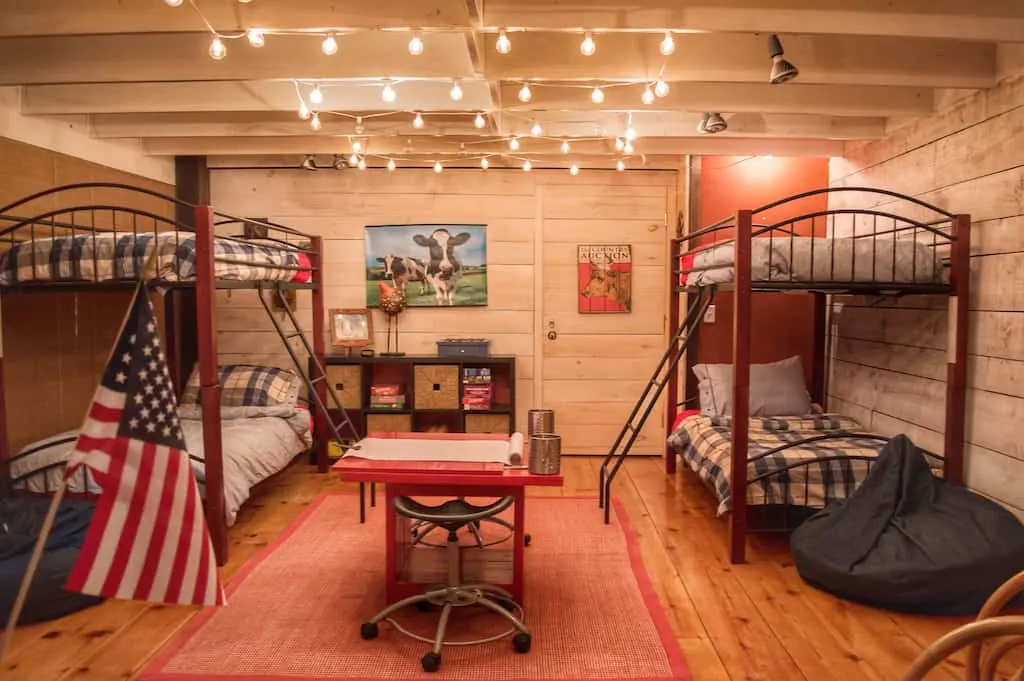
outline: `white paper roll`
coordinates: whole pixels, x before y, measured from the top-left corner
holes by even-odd
[[[508,444],[508,461],[509,465],[521,465],[523,460],[524,438],[523,434],[519,432],[515,432],[510,437]]]

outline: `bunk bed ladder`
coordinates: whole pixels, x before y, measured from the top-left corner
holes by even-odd
[[[669,380],[685,353],[691,334],[703,318],[704,314],[714,299],[715,287],[711,286],[699,290],[688,306],[687,312],[664,354],[612,446],[602,461],[599,476],[599,507],[604,508],[604,523],[610,523],[610,492],[612,482],[639,436],[646,421],[656,405]]]
[[[260,289],[259,299],[306,386],[311,404],[327,426],[329,437],[340,445],[343,452],[355,447],[360,438],[354,424],[349,417],[334,387],[326,378],[326,372],[298,321],[280,287],[274,287],[273,296],[279,309],[284,311],[290,324],[291,330],[284,328]],[[306,354],[314,367],[314,376],[311,377],[302,359],[292,345],[291,340],[296,338],[300,339]],[[360,507],[360,522],[365,522],[365,483],[359,484]],[[324,383],[327,400],[326,404],[317,388],[320,383]],[[375,497],[375,485],[371,485],[371,506]],[[340,416],[332,419],[332,411]]]

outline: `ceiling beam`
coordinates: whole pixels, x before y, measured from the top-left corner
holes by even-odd
[[[180,155],[197,155],[334,154],[351,154],[352,143],[344,137],[310,136],[229,138],[217,137],[156,138],[142,140],[147,154],[157,156]],[[784,139],[761,137],[728,137],[721,134],[683,138],[641,138],[636,140],[634,158],[645,155],[725,154],[827,156],[842,155],[844,142],[840,140],[802,139]],[[463,156],[490,153],[526,158],[533,154],[559,156],[557,140],[525,140],[519,152],[511,153],[504,143],[496,141],[478,145],[470,145],[454,139],[435,138],[414,141],[403,138],[392,138],[388,140],[375,140],[366,152],[372,155],[400,154],[409,157]],[[606,140],[598,140],[582,148],[574,154],[609,157]]]
[[[762,32],[910,37],[914,36],[985,41],[1024,41],[1024,4],[1013,0],[860,0],[854,3],[849,0],[698,0],[682,3],[677,0],[636,0],[624,3],[619,0],[555,3],[544,0],[488,0],[484,20],[487,25],[495,28],[504,26],[556,30],[615,28],[641,30],[671,29],[685,31]]]

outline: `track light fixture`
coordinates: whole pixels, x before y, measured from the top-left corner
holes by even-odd
[[[710,112],[705,112],[702,116],[700,123],[698,124],[697,131],[702,134],[715,134],[725,131],[728,127],[727,123],[720,113]]]
[[[795,79],[799,74],[799,69],[784,57],[784,51],[779,37],[775,34],[769,35],[769,53],[772,60],[772,65],[769,80],[770,84],[780,84]]]
[[[300,167],[303,169],[313,171],[317,170],[318,168],[316,164],[315,159],[312,155],[306,155],[301,163]]]

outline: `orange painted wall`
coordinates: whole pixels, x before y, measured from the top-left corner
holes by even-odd
[[[701,158],[699,193],[700,224],[692,226],[698,229],[731,215],[741,209],[752,209],[795,194],[828,186],[829,158],[766,158],[735,156],[706,156]],[[752,328],[753,348],[751,362],[758,363],[774,361],[797,354],[803,357],[805,373],[810,383],[813,348],[813,296],[807,293],[795,294],[773,292],[753,294]],[[721,292],[716,295],[716,322],[702,325],[699,339],[698,362],[732,363],[732,294]],[[754,223],[772,224],[780,220],[827,208],[827,196],[819,195],[754,215]],[[797,227],[797,233],[809,236],[812,226],[807,220]],[[825,236],[825,223],[819,219],[813,226],[816,235]],[[732,238],[732,230],[724,230],[717,235],[718,240]]]

